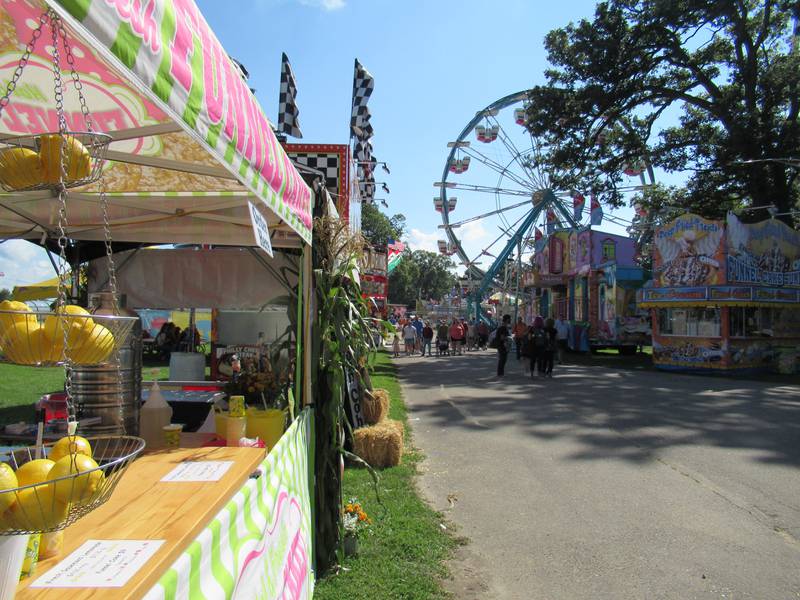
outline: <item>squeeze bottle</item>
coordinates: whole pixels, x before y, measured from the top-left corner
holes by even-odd
[[[147,446],[151,448],[157,448],[164,446],[164,440],[163,427],[170,424],[173,410],[165,400],[162,395],[159,388],[158,381],[154,378],[150,393],[147,400],[141,408],[140,417],[140,435],[145,441]]]

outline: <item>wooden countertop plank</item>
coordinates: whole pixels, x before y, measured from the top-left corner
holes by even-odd
[[[102,598],[139,599],[154,585],[179,556],[244,484],[251,474],[265,458],[265,449],[216,447],[164,451],[146,454],[135,461],[121,479],[111,498],[103,505],[65,530],[63,550],[59,557],[39,562],[34,577],[25,579],[18,588],[16,599],[54,600],[67,594],[71,600],[96,600]],[[30,584],[88,540],[129,539],[133,540],[162,539],[166,541],[123,588],[29,588]],[[182,461],[234,461],[229,470],[217,482],[160,482],[162,478]]]

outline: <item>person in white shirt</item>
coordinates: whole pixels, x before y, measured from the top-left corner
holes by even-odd
[[[403,329],[403,335],[405,346],[405,352],[407,356],[412,355],[415,349],[417,332],[414,326],[410,322],[405,325]]]

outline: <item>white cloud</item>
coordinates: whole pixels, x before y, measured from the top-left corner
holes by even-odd
[[[488,233],[481,223],[480,221],[474,221],[463,225],[455,230],[456,235],[462,243],[467,242],[472,242],[476,244],[480,242],[488,239]]]
[[[326,11],[334,11],[342,9],[346,6],[345,0],[299,0],[301,4],[312,7],[321,8]]]
[[[0,244],[0,271],[3,275],[0,279],[0,288],[12,289],[16,285],[34,283],[51,278],[55,275],[51,264],[42,248],[23,240],[10,240]]]
[[[434,252],[438,252],[438,239],[444,239],[443,235],[435,231],[432,233],[428,233],[412,227],[407,237],[408,246],[413,250],[424,250]]]

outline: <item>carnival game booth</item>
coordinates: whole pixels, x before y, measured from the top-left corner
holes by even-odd
[[[212,244],[257,247],[264,262],[273,260],[274,249],[293,249],[302,266],[297,296],[310,297],[311,190],[286,156],[236,64],[228,56],[191,0],[155,0],[146,3],[6,1],[0,5],[0,70],[8,86],[0,107],[0,185],[0,239],[27,239],[59,248],[63,257],[76,241],[99,242],[109,249],[119,244]],[[142,441],[136,435],[136,406],[128,406],[131,419],[118,419],[119,430],[90,439],[97,468],[5,492],[0,531],[4,567],[23,556],[30,534],[63,531],[63,543],[13,590],[3,590],[4,597],[63,598],[65,588],[84,598],[257,597],[289,591],[293,598],[311,597],[314,588],[311,555],[311,492],[309,486],[310,409],[301,411],[269,455],[259,448],[193,448],[194,440],[170,434],[163,440],[183,446],[142,452]],[[52,314],[55,331],[64,330],[62,347],[54,336],[48,346],[47,322],[17,306],[5,311],[3,346],[7,360],[39,365],[65,364],[70,368],[103,366],[130,337],[132,326],[120,314],[88,315],[65,306],[63,271],[56,314]],[[308,302],[304,302],[295,393],[299,408],[310,400],[310,357],[302,349],[309,335]],[[84,353],[75,340],[98,340],[83,330],[103,323],[102,338],[111,345]],[[2,457],[14,467],[50,452],[38,445]],[[63,481],[75,488],[83,476],[96,483],[76,497],[58,490]],[[70,419],[80,428],[80,408],[70,401]],[[122,403],[119,380],[106,399]],[[31,342],[32,331],[43,331],[37,344]],[[113,270],[108,287],[116,293]],[[17,575],[2,578],[7,586]],[[76,453],[67,459],[77,466]]]
[[[641,306],[653,310],[653,356],[656,367],[666,370],[720,372],[775,371],[786,373],[798,373],[798,347],[800,343],[800,233],[775,219],[749,224],[743,223],[731,212],[725,221],[710,221],[693,214],[686,214],[655,230],[654,278],[641,292]]]
[[[649,343],[649,324],[636,312],[636,290],[644,284],[645,272],[635,261],[636,247],[633,239],[588,228],[578,230],[572,229],[558,230],[548,236],[533,259],[534,267],[533,272],[522,276],[531,299],[532,312],[542,315],[569,321],[569,348],[585,352],[593,348],[618,348],[622,352],[633,352],[637,345]]]

